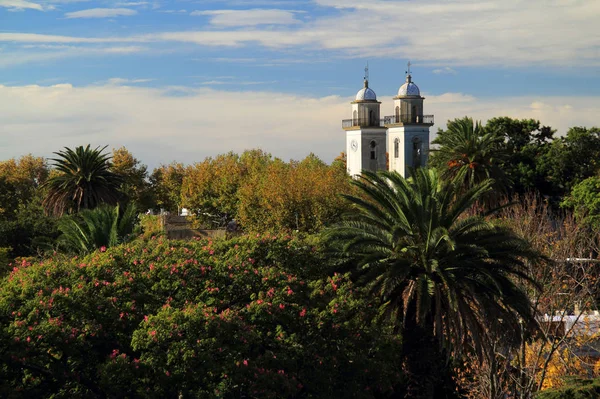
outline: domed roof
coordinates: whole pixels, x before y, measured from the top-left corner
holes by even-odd
[[[357,101],[377,101],[376,94],[372,89],[368,87],[368,80],[364,80],[364,88],[359,91],[358,92],[355,99]]]
[[[400,97],[407,96],[420,96],[420,91],[417,85],[414,83],[412,81],[411,75],[409,74],[406,79],[406,83],[401,86],[398,92],[398,96]]]

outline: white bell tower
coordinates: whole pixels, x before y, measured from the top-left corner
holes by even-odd
[[[380,104],[377,100],[375,92],[369,87],[368,78],[368,66],[365,70],[364,86],[357,94],[355,100],[351,103],[352,107],[352,119],[342,120],[342,126],[346,133],[347,172],[352,176],[358,175],[364,170],[374,171],[386,169],[386,127],[382,126],[380,119]]]
[[[394,115],[385,117],[384,122],[388,130],[389,170],[396,171],[405,178],[409,176],[409,169],[425,166],[428,162],[429,148],[429,129],[434,123],[434,115],[423,115],[423,103],[424,97],[421,97],[419,88],[412,80],[409,61],[406,76],[406,81],[400,88],[397,95],[394,99]]]

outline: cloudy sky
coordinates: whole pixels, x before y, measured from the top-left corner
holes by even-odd
[[[152,167],[175,160],[189,164],[220,153],[260,147],[283,159],[299,159],[312,152],[329,162],[345,148],[341,120],[350,117],[350,102],[361,86],[366,62],[370,67],[370,84],[382,102],[382,114],[392,114],[392,98],[404,80],[407,60],[412,62],[413,77],[425,98],[425,113],[436,115],[434,131],[448,120],[468,115],[481,120],[503,115],[519,118],[535,118],[563,133],[571,126],[600,126],[600,0],[141,0],[0,0],[0,160],[29,153],[47,156],[65,146],[106,145],[113,148],[125,145],[141,160]]]

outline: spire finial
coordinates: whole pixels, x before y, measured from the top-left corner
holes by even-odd
[[[364,70],[365,70],[364,83],[366,88],[367,87],[368,87],[369,74],[369,70],[368,61]]]
[[[407,74],[406,78],[406,82],[409,83],[413,82],[412,81],[411,70],[410,68],[412,64],[409,60],[407,64],[407,69],[406,74]]]
[[[412,65],[410,61],[408,61],[407,66],[407,72],[405,72],[409,75],[411,74],[411,70],[410,69],[411,65]]]

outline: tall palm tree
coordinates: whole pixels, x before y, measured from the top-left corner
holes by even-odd
[[[55,152],[58,158],[51,159],[58,174],[53,176],[43,185],[47,190],[47,195],[43,202],[44,207],[48,213],[60,216],[66,213],[78,212],[82,209],[91,209],[103,203],[116,205],[119,195],[118,188],[122,178],[110,171],[110,154],[102,154],[106,147],[91,149],[88,144],[86,147],[80,146],[73,150],[67,147],[63,151]]]
[[[136,207],[131,203],[122,211],[119,205],[113,207],[104,205],[91,210],[84,210],[76,215],[62,217],[58,224],[58,228],[61,233],[57,241],[59,247],[67,252],[87,254],[103,247],[108,248],[129,241],[138,232]]]
[[[380,302],[382,313],[390,321],[395,323],[404,343],[404,362],[409,381],[410,397],[432,398],[448,352],[460,356],[462,349],[471,348],[480,354],[496,330],[519,331],[520,322],[535,324],[533,308],[525,292],[515,281],[534,283],[528,276],[528,264],[539,257],[526,242],[509,229],[497,226],[480,216],[469,216],[465,213],[493,186],[492,180],[485,180],[466,191],[456,183],[441,179],[436,170],[416,169],[410,179],[405,179],[395,172],[365,173],[353,183],[359,190],[359,196],[345,196],[356,210],[325,235],[334,251],[354,259],[356,284],[366,287]]]
[[[446,131],[440,131],[432,143],[439,146],[430,150],[432,152],[431,165],[440,170],[442,177],[458,181],[465,187],[471,187],[490,178],[495,180],[494,189],[505,191],[510,184],[500,165],[505,156],[504,138],[495,132],[488,132],[482,127],[480,122],[473,123],[472,118],[466,117],[449,122]]]

